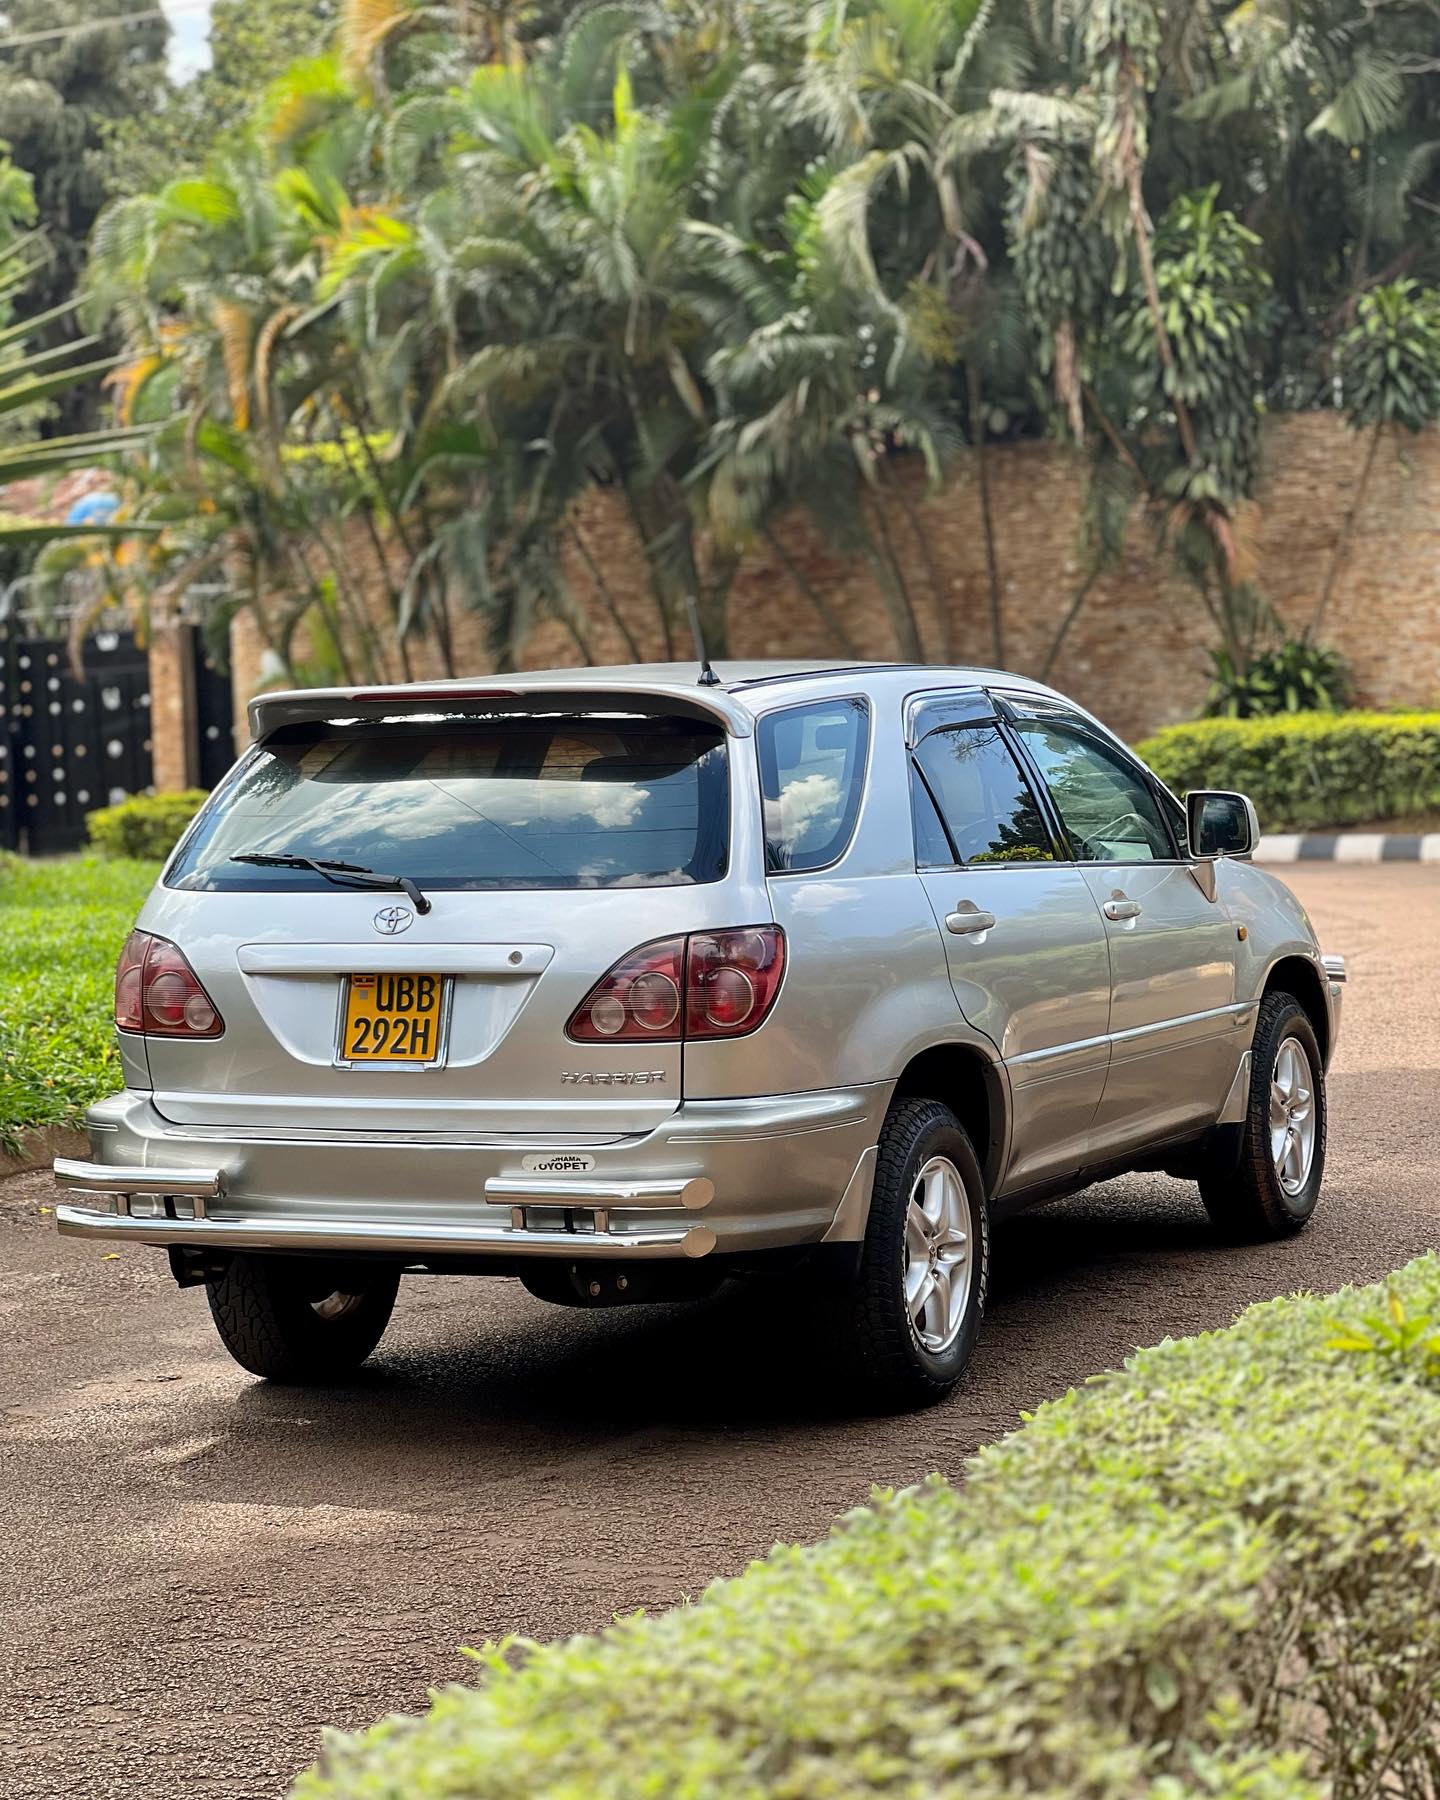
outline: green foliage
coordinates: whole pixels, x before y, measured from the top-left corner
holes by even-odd
[[[1166,728],[1137,746],[1137,752],[1173,790],[1216,788],[1245,792],[1254,800],[1264,830],[1302,830],[1375,821],[1440,808],[1440,713],[1375,713],[1301,713],[1254,719],[1210,719]]]
[[[108,140],[107,183],[113,193],[130,194],[164,186],[181,169],[199,163],[210,146],[224,135],[242,129],[260,93],[295,61],[318,55],[325,49],[340,9],[337,0],[214,0],[208,15],[210,66],[179,86],[167,82],[153,106],[129,114],[116,122]]]
[[[1258,476],[1260,388],[1258,351],[1259,311],[1271,284],[1258,258],[1260,239],[1217,203],[1218,184],[1201,193],[1179,195],[1168,210],[1155,240],[1155,278],[1161,317],[1174,360],[1168,365],[1154,357],[1154,320],[1147,297],[1137,295],[1118,323],[1132,388],[1144,414],[1135,424],[1142,439],[1152,434],[1178,400],[1187,407],[1197,439],[1195,456],[1180,454],[1159,481],[1173,497],[1229,509],[1252,494]]]
[[[578,502],[602,484],[626,512],[665,649],[684,648],[684,601],[696,597],[712,650],[725,651],[728,594],[739,559],[787,507],[806,507],[836,550],[872,560],[902,655],[929,655],[905,570],[927,568],[944,634],[947,600],[899,465],[911,453],[934,484],[958,443],[1058,428],[1090,463],[1076,610],[1141,505],[1243,676],[1271,622],[1245,543],[1265,406],[1345,403],[1378,371],[1389,377],[1389,417],[1421,403],[1429,327],[1418,297],[1440,281],[1440,85],[1429,0],[1299,0],[1291,6],[1157,8],[1153,0],[1045,0],[1041,3],[614,0],[444,7],[417,0],[353,0],[327,54],[314,41],[331,0],[227,3],[216,10],[217,65],[183,104],[228,119],[285,46],[304,51],[218,138],[195,130],[209,157],[111,208],[94,233],[93,286],[135,352],[122,413],[161,426],[135,475],[161,544],[135,567],[138,593],[221,575],[288,679],[403,677],[418,641],[453,670],[452,615],[463,604],[482,612],[497,665],[514,663],[538,620],[556,620],[588,659],[599,627],[639,650],[583,532]],[[982,509],[997,659],[1003,572],[987,503]],[[1378,281],[1397,266],[1421,286],[1391,324]],[[844,628],[826,599],[791,566],[790,583],[845,648]]]
[[[0,1148],[14,1148],[20,1133],[28,1127],[78,1124],[86,1106],[122,1085],[113,1029],[113,978],[118,952],[158,872],[158,864],[88,858],[32,863],[8,857],[0,865],[0,1061]]]
[[[1339,1323],[1328,1347],[1353,1356],[1370,1357],[1398,1375],[1412,1375],[1429,1385],[1440,1386],[1440,1310],[1411,1312],[1399,1291],[1392,1286],[1386,1292],[1383,1307],[1378,1305],[1349,1323]]]
[[[1339,357],[1341,380],[1349,416],[1356,426],[1398,424],[1415,433],[1440,419],[1440,291],[1404,279],[1362,294],[1356,306],[1356,322],[1342,340]]]
[[[106,857],[164,861],[208,795],[203,789],[134,796],[114,806],[88,813],[86,822],[90,842]]]
[[[705,1795],[707,1800],[933,1794],[1066,1796],[1068,1800],[1199,1800],[1200,1795],[1295,1800],[1428,1793],[1440,1673],[1434,1546],[1440,1539],[1440,1390],[1419,1367],[1330,1347],[1387,1303],[1381,1287],[1256,1306],[1229,1330],[1157,1347],[1042,1410],[968,1464],[960,1493],[936,1480],[848,1515],[819,1547],[777,1550],[691,1607],[548,1647],[500,1644],[479,1657],[480,1689],[441,1689],[424,1719],[391,1719],[358,1738],[332,1738],[319,1769],[300,1778],[296,1800],[375,1800],[403,1794],[436,1800]],[[1440,1309],[1440,1260],[1427,1256],[1392,1278],[1391,1291],[1415,1318]]]
[[[164,86],[164,52],[169,30],[162,16],[109,25],[107,15],[135,13],[134,0],[8,0],[3,18],[6,40],[76,26],[64,35],[8,44],[0,65],[0,137],[19,167],[31,173],[47,246],[30,279],[27,303],[33,315],[45,315],[74,299],[84,266],[88,234],[107,198],[107,135],[116,119],[148,112]],[[71,388],[57,403],[63,430],[73,432],[93,427],[100,415],[100,391],[96,383]],[[69,312],[48,322],[46,346],[55,348],[82,335]]]
[[[1214,675],[1205,706],[1206,716],[1237,718],[1265,717],[1287,713],[1340,711],[1347,703],[1350,691],[1349,673],[1341,656],[1333,650],[1292,639],[1255,658],[1247,667],[1239,667],[1224,649],[1211,653]]]

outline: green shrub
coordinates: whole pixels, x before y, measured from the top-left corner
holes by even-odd
[[[14,1148],[26,1127],[77,1124],[87,1105],[122,1085],[113,1027],[113,975],[118,952],[158,872],[158,864],[94,858],[31,862],[6,857],[0,865],[0,1149]]]
[[[1205,705],[1206,716],[1236,718],[1263,717],[1313,711],[1335,712],[1347,704],[1351,686],[1347,667],[1337,651],[1290,639],[1240,668],[1224,648],[1210,651],[1213,677]]]
[[[165,860],[208,795],[203,789],[136,796],[114,806],[87,814],[89,841],[106,855],[153,860]]]
[[[1207,787],[1238,790],[1251,795],[1265,830],[1308,829],[1385,819],[1440,807],[1440,713],[1354,713],[1307,713],[1259,719],[1212,719],[1166,728],[1137,746],[1138,753],[1175,792]]]
[[[357,1738],[330,1737],[320,1766],[299,1779],[299,1800],[659,1800],[861,1800],[861,1796],[1158,1800],[1434,1795],[1440,1706],[1440,1388],[1417,1346],[1440,1320],[1440,1258],[1414,1262],[1390,1286],[1260,1305],[1227,1330],[1158,1347],[1044,1409],[969,1464],[961,1493],[937,1481],[849,1514],[821,1546],[779,1549],[735,1580],[716,1582],[697,1605],[544,1648],[509,1642],[484,1653],[479,1688],[446,1687],[422,1719],[392,1718]],[[1384,1353],[1384,1320],[1416,1322],[1403,1353]]]

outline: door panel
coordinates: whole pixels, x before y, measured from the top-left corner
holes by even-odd
[[[1102,1095],[1108,1058],[1110,971],[1104,924],[1094,898],[1080,871],[1055,859],[1054,843],[1032,790],[993,720],[930,732],[916,746],[912,794],[920,875],[940,930],[955,996],[967,1021],[990,1038],[1004,1059],[1012,1094],[1012,1134],[1002,1192],[1073,1172],[1083,1164],[1096,1108]]]
[[[1118,898],[1141,907],[1136,916],[1107,921],[1113,982],[1110,1067],[1094,1131],[1100,1153],[1114,1154],[1212,1123],[1222,1106],[1244,1048],[1249,1008],[1235,1008],[1235,927],[1220,904],[1208,901],[1186,865],[1156,864],[1089,866],[1082,871],[1099,907]]]
[[[1093,1154],[1100,1161],[1211,1123],[1222,1105],[1240,1055],[1243,1015],[1235,1012],[1235,934],[1223,907],[1207,899],[1180,852],[1148,774],[1124,750],[1078,718],[1050,716],[1016,721],[1020,739],[1043,781],[1101,916],[1109,944],[1112,987],[1109,1072],[1094,1124]]]

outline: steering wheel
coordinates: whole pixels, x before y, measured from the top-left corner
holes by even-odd
[[[1081,844],[1088,860],[1107,861],[1115,860],[1105,841],[1117,827],[1133,823],[1138,829],[1138,838],[1153,852],[1150,833],[1145,821],[1132,809],[1116,815],[1081,839]]]

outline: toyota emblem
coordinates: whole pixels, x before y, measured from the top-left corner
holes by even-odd
[[[409,929],[415,915],[409,907],[400,905],[392,905],[381,909],[375,913],[373,922],[377,931],[383,935],[390,936],[398,935]]]

